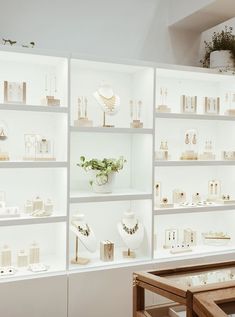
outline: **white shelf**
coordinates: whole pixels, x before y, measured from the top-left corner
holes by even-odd
[[[57,161],[0,161],[0,168],[54,168],[67,167],[68,165],[68,163],[67,162]]]
[[[166,208],[158,208],[154,210],[154,215],[166,215],[173,214],[190,213],[205,212],[224,211],[230,210],[235,211],[235,205],[233,204],[229,205],[219,205],[209,206],[191,207],[184,207]]]
[[[34,278],[38,278],[42,277],[58,275],[62,274],[66,274],[66,272],[65,265],[63,265],[62,260],[60,261],[58,257],[55,255],[52,255],[48,256],[42,257],[42,263],[49,266],[49,270],[42,272],[32,272],[27,269],[27,267],[17,268],[19,267],[15,266],[17,270],[16,274],[15,275],[3,276],[0,277],[0,283],[3,283],[9,281],[13,282],[18,280],[22,280]]]
[[[154,260],[164,262],[169,262],[179,260],[184,260],[198,258],[205,256],[214,256],[226,254],[233,253],[235,252],[235,247],[231,245],[225,246],[215,246],[199,245],[195,247],[194,246],[193,251],[189,252],[182,253],[176,254],[171,254],[169,249],[163,249],[155,250],[154,253]]]
[[[157,167],[180,166],[235,166],[235,161],[214,160],[211,161],[207,160],[173,160],[171,161],[155,161],[154,165]]]
[[[133,134],[151,134],[153,133],[153,129],[148,128],[150,129],[145,128],[141,129],[127,128],[115,128],[95,127],[75,127],[71,126],[70,129],[71,132],[82,132],[95,133],[93,132],[100,133],[114,133]]]
[[[121,190],[114,190],[114,192],[109,194],[100,194],[89,191],[72,191],[70,195],[70,203],[92,202],[97,202],[114,201],[135,200],[139,200],[152,199],[152,195],[153,194],[131,189],[126,189]]]
[[[65,222],[67,221],[67,217],[65,216],[57,215],[53,215],[49,217],[25,217],[27,216],[22,217],[12,218],[0,218],[0,227],[3,226],[9,226],[22,225],[41,224],[52,223]]]
[[[86,254],[81,254],[81,257],[89,258],[90,262],[88,264],[84,265],[82,265],[70,264],[69,270],[70,272],[91,271],[95,269],[116,268],[122,266],[129,266],[136,265],[142,263],[146,264],[147,263],[151,261],[151,257],[143,256],[137,254],[135,258],[128,259],[122,257],[122,252],[124,248],[117,247],[117,249],[115,246],[115,251],[114,260],[112,261],[101,261],[100,258],[100,252],[98,251],[92,254],[90,252],[87,257]]]
[[[155,115],[156,118],[178,119],[185,119],[202,120],[206,120],[225,121],[235,121],[235,116],[223,115],[216,115],[198,114],[194,114],[176,113],[164,113],[156,112]]]
[[[1,105],[0,103],[0,110],[4,110],[23,111],[30,111],[41,112],[60,113],[68,113],[68,109],[67,107],[59,106],[47,106],[33,105],[7,104],[2,103]]]

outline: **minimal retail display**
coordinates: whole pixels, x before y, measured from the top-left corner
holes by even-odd
[[[7,126],[5,122],[1,121],[0,124],[0,161],[8,161],[10,159],[8,151],[6,147],[7,146],[8,132]]]
[[[35,242],[30,246],[29,251],[29,264],[36,264],[40,263],[40,250],[39,245]]]
[[[108,240],[105,240],[100,242],[100,258],[101,260],[106,262],[109,261],[113,261],[114,259],[114,243]]]
[[[126,212],[125,212],[121,221],[117,224],[118,231],[122,239],[126,246],[127,246],[128,250],[123,252],[123,257],[131,258],[135,258],[136,256],[135,252],[131,250],[135,250],[138,249],[143,241],[144,237],[144,228],[142,223],[136,218],[135,213],[130,210]]]
[[[166,141],[162,141],[161,140],[160,145],[159,151],[156,151],[155,154],[155,160],[169,160],[170,158],[168,146],[168,142]]]
[[[235,160],[235,151],[222,151],[222,160],[226,160],[231,161]]]
[[[4,245],[0,252],[1,256],[1,262],[0,260],[1,266],[2,267],[8,267],[12,266],[12,251],[8,245]]]
[[[53,213],[54,209],[54,205],[51,199],[48,199],[44,201],[38,196],[36,196],[36,198],[31,200],[27,200],[24,207],[25,207],[24,212],[29,215],[35,217],[40,217],[51,216]]]
[[[14,104],[26,104],[26,83],[24,82],[12,82],[4,81],[4,101],[5,103]]]
[[[25,149],[25,155],[23,158],[24,160],[41,161],[52,161],[56,160],[54,156],[54,145],[53,141],[47,138],[37,134],[26,134],[24,135]]]
[[[96,92],[94,92],[94,97],[98,104],[100,105],[103,112],[103,122],[102,126],[105,127],[114,127],[114,125],[106,123],[106,115],[112,116],[116,114],[119,110],[120,106],[120,98],[116,93],[115,95],[114,90],[111,86],[111,85],[105,82],[102,82]]]
[[[17,265],[20,269],[20,267],[24,267],[28,266],[29,262],[27,261],[29,260],[28,257],[28,252],[27,254],[26,250],[23,249],[19,251],[17,257]]]
[[[196,130],[194,129],[189,129],[188,131],[187,129],[184,135],[184,146],[185,150],[182,154],[180,159],[183,160],[197,160],[198,158],[197,146],[198,140],[198,135]]]
[[[225,103],[228,109],[226,110],[225,114],[228,115],[234,116],[235,114],[235,91],[230,91],[226,93],[225,98]]]
[[[143,122],[141,122],[142,103],[142,101],[140,100],[138,101],[130,100],[130,114],[132,122],[130,123],[130,127],[133,128],[143,128]]]
[[[203,233],[202,232],[202,236],[204,240],[204,243],[209,245],[218,246],[224,245],[228,244],[231,239],[231,237],[227,234],[223,232],[215,232],[209,231],[211,232]]]
[[[213,145],[211,140],[206,140],[205,143],[205,145],[203,153],[198,155],[199,160],[215,160],[216,156],[213,152]]]
[[[161,87],[160,90],[160,104],[156,107],[156,111],[158,112],[167,113],[171,112],[171,109],[167,104],[168,89],[164,87]]]
[[[15,218],[20,217],[20,214],[19,207],[15,206],[13,207],[7,206],[6,202],[5,193],[6,192],[0,192],[0,219],[3,218]]]
[[[182,95],[181,98],[181,112],[184,113],[197,113],[197,96],[190,96]]]
[[[210,180],[208,183],[208,201],[212,201],[215,202],[219,200],[221,195],[221,182],[218,180]]]
[[[77,118],[78,119],[74,120],[74,126],[77,127],[92,127],[93,125],[93,124],[92,120],[89,120],[88,117],[88,101],[87,97],[83,96],[79,97],[78,98],[78,107]]]
[[[165,230],[165,243],[163,247],[166,249],[170,249],[170,253],[174,254],[187,252],[191,252],[193,246],[196,246],[197,242],[197,232],[189,228],[183,230],[183,239],[181,240],[178,228],[170,228]]]
[[[207,114],[218,115],[220,112],[220,99],[219,97],[215,98],[211,97],[205,97],[204,104],[204,113]]]
[[[85,222],[85,216],[82,214],[77,214],[72,217],[70,229],[76,236],[75,253],[75,258],[71,260],[71,264],[85,265],[89,263],[91,259],[80,257],[78,253],[78,242],[80,241],[86,249],[90,252],[95,252],[97,249],[97,241],[94,233],[90,226],[90,225]]]
[[[52,106],[60,106],[60,99],[55,98],[55,96],[57,93],[57,79],[56,75],[52,74],[48,74],[46,75],[45,76],[45,98],[42,99],[42,103],[43,105]]]

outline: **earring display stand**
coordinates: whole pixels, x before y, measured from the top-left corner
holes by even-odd
[[[71,260],[71,264],[85,265],[89,263],[90,261],[89,259],[80,257],[78,255],[78,248],[79,244],[78,237],[76,237],[75,242],[75,258]]]

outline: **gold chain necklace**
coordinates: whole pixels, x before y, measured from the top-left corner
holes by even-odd
[[[79,232],[83,235],[85,236],[89,236],[90,233],[90,229],[88,225],[86,224],[85,223],[86,228],[87,229],[85,229],[78,225],[78,227],[77,227]]]
[[[126,226],[126,223],[125,225],[123,221],[122,223],[123,229],[126,233],[131,235],[134,234],[135,234],[135,233],[138,229],[139,228],[138,224],[138,220],[137,222],[133,228],[130,228]]]
[[[108,111],[113,112],[115,109],[116,97],[114,94],[113,96],[109,98],[105,97],[99,93],[99,95]]]

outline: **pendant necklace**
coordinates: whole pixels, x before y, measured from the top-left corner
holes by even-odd
[[[122,224],[123,229],[127,234],[131,235],[135,234],[138,229],[139,229],[138,222],[138,220],[135,225],[133,225],[135,226],[131,228],[127,227],[125,223],[123,221]]]
[[[79,224],[78,227],[77,226],[79,232],[80,233],[85,236],[88,237],[90,233],[90,229],[88,225],[86,224],[85,223],[86,229],[82,228]]]
[[[116,103],[116,97],[114,94],[112,97],[108,98],[102,95],[98,92],[99,96],[102,100],[103,104],[104,102],[105,108],[108,110],[106,111],[113,112],[114,112]]]

